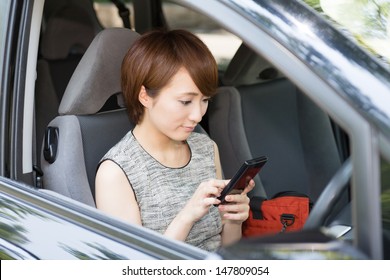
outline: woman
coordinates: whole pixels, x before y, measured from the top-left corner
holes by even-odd
[[[231,194],[226,199],[227,203],[221,205],[217,198],[229,180],[223,180],[217,146],[207,135],[193,132],[207,110],[209,99],[215,94],[218,82],[218,75],[216,63],[211,53],[201,40],[191,33],[183,30],[173,31],[152,31],[140,37],[129,50],[122,63],[122,89],[130,118],[136,126],[103,157],[96,175],[96,204],[99,209],[131,223],[138,224],[157,231],[173,239],[184,241],[209,251],[214,251],[223,245],[227,245],[241,238],[241,224],[248,218],[249,200],[246,194],[254,187],[253,179],[241,194]]]

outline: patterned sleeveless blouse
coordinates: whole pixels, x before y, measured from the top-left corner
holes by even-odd
[[[180,168],[170,168],[163,165],[146,152],[138,142],[130,130],[100,161],[110,160],[118,164],[127,176],[133,190],[140,209],[142,225],[163,234],[168,226],[178,213],[184,206],[190,198],[201,182],[205,181],[212,178],[216,178],[216,170],[214,160],[214,150],[213,143],[207,135],[193,132],[187,140],[191,153],[191,158],[187,165]],[[216,207],[211,206],[209,213],[200,220],[194,224],[186,240],[187,243],[198,247],[208,251],[214,251],[220,247],[221,243],[221,238],[222,224],[219,212]]]

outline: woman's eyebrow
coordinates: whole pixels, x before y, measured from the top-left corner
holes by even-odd
[[[200,94],[196,92],[184,92],[179,95],[183,95],[196,96],[197,96]]]

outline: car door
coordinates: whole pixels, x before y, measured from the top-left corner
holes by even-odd
[[[1,113],[0,122],[0,175],[4,176],[8,174],[8,163],[9,151],[7,139],[9,134],[9,115],[7,106],[10,96],[8,93],[12,86],[12,82],[11,78],[12,74],[12,63],[13,65],[12,57],[13,57],[10,46],[12,42],[12,32],[8,32],[12,25],[9,15],[13,6],[11,1],[1,1],[1,12],[0,47],[1,66],[0,71],[1,76],[0,85],[0,115]]]
[[[8,0],[0,2],[0,55],[1,59],[0,78],[0,207],[0,259],[204,259],[208,253],[187,245],[169,240],[153,232],[150,232],[136,226],[128,225],[102,214],[95,209],[78,203],[55,193],[36,188],[36,166],[34,135],[34,93],[39,40],[44,0]]]
[[[353,236],[347,241],[372,258],[388,257],[389,206],[389,179],[390,143],[386,123],[380,117],[389,113],[380,114],[371,107],[369,102],[362,102],[358,109],[355,102],[365,95],[351,95],[345,82],[349,79],[340,82],[338,73],[333,66],[333,58],[327,65],[317,53],[306,53],[309,48],[322,41],[307,40],[304,44],[292,35],[296,34],[306,39],[315,34],[305,25],[300,24],[290,15],[295,13],[291,6],[297,5],[297,10],[302,9],[299,5],[291,2],[282,9],[279,3],[263,1],[262,6],[244,1],[174,1],[211,19],[248,44],[259,54],[263,55],[292,81],[303,90],[305,94],[329,114],[336,123],[348,133],[352,140],[351,150],[353,167],[352,182],[353,198],[347,210],[352,212]],[[85,241],[86,237],[98,240],[97,244],[109,244],[120,247],[121,257],[132,258],[139,253],[157,258],[204,258],[207,254],[194,248],[170,241],[138,228],[127,225],[100,214],[94,210],[52,193],[35,189],[37,174],[34,137],[34,89],[37,53],[44,0],[3,0],[0,4],[0,54],[1,58],[0,79],[0,182],[4,210],[11,205],[16,205],[16,212],[22,212],[22,218],[16,228],[30,220],[36,220],[32,212],[48,221],[47,231],[42,232],[41,227],[33,226],[27,229],[42,241],[46,236],[59,237],[57,241],[70,242],[63,237],[54,235],[59,230],[54,225],[60,223],[67,224],[62,229],[74,238],[72,242]],[[135,28],[144,31],[163,24],[161,1],[133,1],[136,12],[140,12]],[[372,79],[380,90],[388,83],[386,71],[374,71],[374,67],[381,69],[378,64],[367,59],[367,64],[381,79]],[[46,255],[43,250],[38,254],[32,246],[24,251],[27,256],[42,258],[55,258],[60,255]],[[97,255],[85,247],[73,257],[81,257],[85,251],[87,256],[107,256],[107,254]],[[9,251],[15,251],[10,244],[12,240],[2,236],[2,246]],[[242,255],[250,257],[251,250],[244,250]],[[330,40],[339,33],[330,30]],[[9,217],[0,222],[4,225],[9,224]],[[297,29],[290,31],[289,24]],[[318,18],[311,18],[317,24]],[[321,25],[328,31],[329,26]],[[350,57],[351,61],[357,57]],[[360,55],[367,57],[359,51]]]
[[[191,8],[212,19],[242,40],[269,61],[298,87],[316,104],[330,116],[334,123],[346,132],[350,140],[350,151],[353,169],[351,176],[351,203],[349,209],[352,216],[353,233],[351,242],[357,247],[372,258],[382,258],[388,247],[388,231],[387,214],[383,217],[381,212],[387,213],[388,184],[384,173],[389,162],[388,119],[388,105],[389,73],[356,45],[348,41],[316,15],[306,10],[302,4],[297,1],[286,2],[280,1],[263,1],[255,3],[248,1],[196,1],[173,1],[178,4]],[[370,72],[375,74],[378,78],[369,78]],[[376,103],[371,100],[383,100]],[[370,82],[359,84],[364,80]],[[333,206],[324,204],[325,208]],[[358,77],[353,79],[352,73]],[[381,186],[381,177],[384,179]],[[376,89],[371,90],[368,86]],[[383,230],[382,225],[386,225]]]

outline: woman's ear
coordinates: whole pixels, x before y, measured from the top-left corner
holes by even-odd
[[[140,102],[144,107],[148,108],[151,102],[151,98],[146,91],[146,88],[142,85],[139,93],[139,97],[138,97]]]

